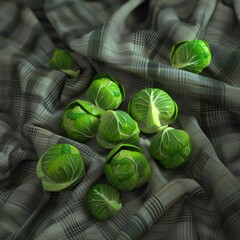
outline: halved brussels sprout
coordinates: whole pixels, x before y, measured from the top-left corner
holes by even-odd
[[[72,102],[65,108],[64,113],[62,119],[62,126],[66,132],[68,137],[74,140],[81,142],[83,142],[94,137],[97,131],[99,123],[99,119],[102,114],[103,114],[104,110],[96,106],[90,102],[83,100],[76,100]]]
[[[116,80],[111,76],[107,74],[100,74],[95,76],[92,82],[88,88],[86,94],[86,98],[97,106],[98,106],[105,110],[112,110],[117,109],[124,99],[125,97],[125,92],[123,86]]]
[[[142,132],[147,133],[156,133],[166,127],[176,119],[178,114],[178,107],[175,101],[164,91],[160,89],[156,88],[144,88],[136,93],[128,103],[128,111],[130,115],[134,120],[138,122],[139,128]]]
[[[111,186],[104,184],[94,184],[90,189],[87,194],[86,200],[86,204],[90,212],[96,219],[101,220],[106,220],[112,216],[118,214],[122,207],[122,203],[120,201],[120,195],[118,191],[114,188]]]
[[[206,67],[210,64],[211,60],[211,52],[209,46],[207,42],[202,40],[193,40],[191,41],[182,41],[175,44],[172,48],[170,54],[170,62],[173,67],[179,68],[191,72],[199,74]]]
[[[162,166],[163,166],[168,169],[172,169],[181,166],[183,166],[187,161],[189,159],[192,148],[190,137],[186,131],[172,128],[173,127],[168,127],[156,134],[152,140],[150,146],[150,153],[154,159],[158,160]]]
[[[54,191],[56,192],[70,187],[77,184],[81,181],[85,174],[85,169],[83,160],[77,148],[72,145],[68,144],[57,144],[52,146],[42,155],[37,164],[37,168],[36,170],[38,178],[41,178],[43,188],[47,191]]]
[[[104,148],[113,148],[117,145],[123,143],[136,144],[139,140],[139,134],[140,132],[137,123],[130,117],[128,113],[120,110],[115,111],[111,110],[107,110],[107,111],[103,113],[100,119],[100,122],[97,135],[97,141],[100,146]]]
[[[121,144],[112,149],[108,155],[104,166],[104,170],[105,176],[108,181],[112,186],[121,191],[130,191],[134,189],[139,187],[148,182],[151,174],[151,168],[149,163],[145,156],[142,152],[141,149],[136,146],[128,144]]]

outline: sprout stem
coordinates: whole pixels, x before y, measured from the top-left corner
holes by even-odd
[[[117,201],[108,201],[108,205],[109,211],[110,211],[112,215],[114,215],[118,214],[119,211],[122,207],[122,203],[118,203]]]
[[[172,64],[172,67],[179,68],[184,68],[184,67],[193,65],[193,63],[181,63],[177,64]]]
[[[79,75],[80,71],[81,70],[74,70],[76,71],[69,69],[64,70],[66,69],[64,69],[60,70],[70,76],[75,77],[77,77]]]
[[[161,125],[158,114],[159,114],[158,109],[156,108],[152,98],[151,96],[150,100],[150,104],[149,109],[147,115],[147,124],[146,122],[147,128],[151,129],[154,128],[160,128],[161,126]]]
[[[104,194],[100,192],[95,189],[95,191],[104,201],[108,207],[108,208],[111,213],[111,214],[116,215],[122,207],[122,203],[118,203],[118,202],[114,200],[110,200],[106,197],[105,196]]]

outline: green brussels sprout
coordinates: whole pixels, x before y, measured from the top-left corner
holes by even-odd
[[[59,49],[55,48],[54,53],[50,60],[49,66],[53,69],[61,71],[65,73],[70,78],[76,77],[79,75],[80,71],[77,63],[71,55],[66,51]]]
[[[85,174],[85,169],[83,160],[77,148],[72,145],[68,144],[55,144],[49,148],[41,157],[38,162],[36,170],[38,178],[41,179],[43,188],[47,191],[52,191],[56,192],[70,187],[77,184],[81,181]]]
[[[149,163],[145,156],[142,152],[141,149],[136,146],[129,144],[121,144],[112,149],[108,155],[104,166],[104,170],[105,176],[110,185],[121,191],[130,191],[134,189],[139,187],[148,182],[151,174],[151,168]]]
[[[90,189],[87,194],[86,199],[86,203],[87,207],[90,212],[96,219],[101,220],[106,220],[110,218],[111,216],[116,215],[118,214],[122,207],[122,203],[120,201],[120,195],[118,191],[114,188],[111,186],[104,184],[94,184]]]
[[[120,110],[112,111],[114,110],[106,110],[102,115],[100,119],[100,122],[97,135],[97,141],[100,146],[104,148],[109,148],[107,149],[113,148],[117,145],[123,143],[136,144],[139,140],[139,134],[140,132],[137,123],[130,117],[128,113]]]
[[[86,98],[97,106],[98,106],[105,110],[112,110],[117,109],[124,99],[125,97],[125,92],[123,86],[111,76],[107,74],[99,74],[98,76],[97,74],[88,88],[86,94]]]
[[[153,158],[159,161],[162,166],[168,169],[172,169],[181,166],[183,166],[187,161],[189,159],[192,148],[190,137],[187,132],[183,130],[175,129],[171,127],[169,127],[164,129],[155,135],[151,142],[150,147],[150,153]]]
[[[80,142],[84,142],[94,137],[97,131],[99,124],[99,119],[102,114],[103,114],[104,110],[96,106],[90,102],[83,100],[76,100],[72,102],[65,108],[64,113],[62,119],[62,126],[63,128],[66,132],[68,137],[72,139]]]
[[[197,74],[201,73],[201,71],[209,65],[211,61],[211,52],[209,46],[207,42],[202,40],[194,40],[190,41],[182,41],[175,44],[172,48],[170,54],[170,62],[173,67],[178,68],[192,72]]]
[[[139,128],[142,132],[147,133],[156,133],[166,127],[176,119],[178,114],[178,107],[175,101],[164,91],[160,89],[156,88],[146,88],[137,92],[128,103],[128,111],[130,115],[134,120],[138,122]]]

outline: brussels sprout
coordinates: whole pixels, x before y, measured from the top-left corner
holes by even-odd
[[[77,148],[69,144],[57,144],[52,146],[42,155],[37,164],[37,168],[36,170],[38,178],[41,179],[43,188],[47,191],[59,191],[68,188],[73,185],[75,185],[81,181],[85,174],[85,169],[83,160]]]
[[[141,149],[136,146],[128,144],[121,144],[112,149],[106,158],[106,162],[104,166],[104,170],[105,176],[108,181],[112,186],[121,191],[130,191],[134,189],[139,187],[148,182],[151,174],[151,168],[149,163],[145,156],[142,152]]]
[[[156,88],[146,88],[137,92],[128,103],[128,111],[130,115],[134,120],[138,122],[139,128],[142,132],[147,133],[156,133],[162,129],[166,127],[176,119],[178,114],[178,107],[175,101],[164,91],[160,89]]]
[[[77,63],[70,54],[66,51],[59,49],[55,49],[54,52],[54,54],[50,60],[49,66],[53,69],[61,71],[65,73],[69,78],[76,77],[79,75],[80,71]]]
[[[175,128],[168,127],[156,134],[152,140],[150,146],[150,153],[154,159],[158,160],[162,166],[163,166],[168,169],[172,169],[181,166],[183,166],[187,161],[189,159],[192,148],[192,147],[188,133],[183,130],[173,129]]]
[[[122,143],[126,143],[135,144],[138,142],[139,138],[139,134],[140,132],[137,123],[130,117],[128,113],[120,110],[115,111],[111,110],[106,110],[108,111],[104,112],[100,119],[100,122],[97,135],[97,141],[100,146],[104,148],[113,148],[117,145]]]
[[[62,119],[62,126],[66,132],[68,137],[74,140],[81,142],[83,142],[94,137],[97,131],[99,123],[99,119],[102,114],[103,114],[103,110],[90,102],[83,100],[76,100],[72,102],[65,108],[64,113]]]
[[[182,41],[175,44],[172,48],[170,54],[170,62],[173,67],[179,68],[191,72],[199,74],[206,67],[210,64],[211,60],[211,52],[208,43],[202,40],[194,40],[190,41]]]
[[[107,74],[99,74],[94,78],[86,93],[86,98],[97,106],[98,106],[105,110],[112,110],[117,109],[124,99],[125,97],[125,92],[123,86],[119,83],[111,76]]]
[[[118,214],[122,207],[122,203],[120,201],[120,195],[118,191],[114,188],[111,186],[104,184],[94,184],[90,189],[87,194],[86,199],[86,204],[90,212],[96,219],[101,220],[106,220],[112,216]]]

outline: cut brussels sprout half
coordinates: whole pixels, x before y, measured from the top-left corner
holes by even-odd
[[[103,114],[104,110],[96,106],[90,102],[83,100],[76,100],[72,102],[65,108],[65,110],[62,119],[62,126],[66,132],[68,137],[72,139],[80,142],[84,142],[94,137],[97,132],[97,131],[99,124],[99,119],[102,114]]]
[[[209,46],[207,42],[202,40],[193,40],[191,41],[184,41],[176,43],[172,48],[170,54],[170,62],[173,67],[182,69],[191,72],[199,74],[205,68],[210,64],[211,60],[211,52]]]
[[[50,60],[49,66],[53,69],[61,71],[65,73],[70,78],[76,77],[78,76],[80,72],[79,67],[77,63],[71,55],[66,51],[59,49],[55,48],[54,53]]]
[[[57,144],[52,146],[42,155],[37,164],[37,170],[36,168],[38,178],[41,179],[43,188],[47,191],[52,191],[56,192],[70,187],[77,184],[81,181],[85,174],[85,169],[83,160],[77,148],[72,145],[68,144]]]
[[[171,123],[177,118],[178,114],[178,107],[175,101],[164,91],[160,89],[156,88],[146,88],[137,92],[128,103],[128,111],[130,115],[134,120],[138,122],[139,128],[142,132],[147,133],[156,133],[160,131]]]
[[[118,108],[124,99],[125,97],[125,92],[123,86],[116,80],[111,76],[107,74],[100,74],[96,76],[95,77],[90,85],[87,90],[86,94],[86,98],[97,106],[98,106],[105,110],[113,110]]]
[[[100,122],[97,135],[97,141],[100,146],[104,148],[109,148],[107,149],[113,148],[117,145],[122,143],[137,144],[139,140],[139,134],[140,132],[136,121],[135,121],[130,117],[128,113],[120,110],[112,111],[114,110],[106,110],[108,111],[104,112],[100,119]]]
[[[87,208],[88,208],[90,212],[96,219],[101,220],[106,220],[110,218],[111,216],[116,215],[118,214],[122,207],[122,203],[120,201],[120,195],[118,191],[114,188],[111,186],[104,184],[94,184],[90,189],[87,194],[86,201]]]
[[[192,148],[190,137],[186,131],[172,128],[168,127],[163,130],[155,135],[151,142],[150,147],[150,153],[154,159],[158,160],[162,166],[168,169],[171,169],[182,166],[188,161]]]
[[[106,162],[104,166],[104,170],[105,176],[110,185],[121,191],[130,191],[143,185],[148,182],[151,174],[151,168],[149,163],[144,154],[142,153],[141,149],[136,146],[128,144],[121,144],[112,149],[106,158]]]

